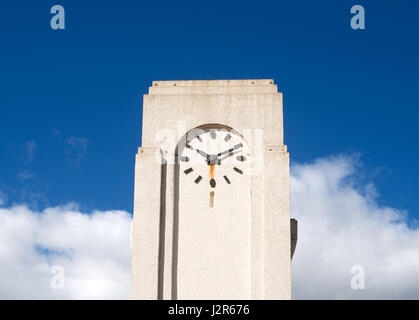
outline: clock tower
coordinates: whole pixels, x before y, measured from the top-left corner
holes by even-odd
[[[283,116],[282,93],[278,92],[273,80],[258,79],[254,80],[155,81],[144,96],[142,135],[142,144],[136,156],[134,203],[134,215],[131,227],[131,298],[136,299],[291,299],[291,260],[296,241],[296,221],[290,218],[289,171],[289,157],[283,136]]]

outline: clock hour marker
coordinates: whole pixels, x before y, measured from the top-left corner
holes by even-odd
[[[239,161],[243,161],[241,162],[246,161],[246,158],[245,157],[241,155],[242,156],[238,156],[235,158]]]
[[[228,184],[232,184],[231,183],[227,176],[226,175],[223,176],[225,180]]]
[[[195,180],[194,182],[197,184],[202,180],[202,176],[199,175]]]
[[[198,142],[202,142],[202,139],[199,135],[195,137],[200,141]]]
[[[237,149],[243,147],[243,145],[244,144],[240,143],[236,145],[232,148]]]
[[[211,130],[210,133],[210,135],[212,139],[216,139],[216,131],[215,130]]]
[[[188,174],[194,170],[191,168],[189,168],[183,171],[185,172],[183,173]]]
[[[185,147],[192,150],[194,149],[191,145],[187,144],[186,143]]]
[[[185,156],[181,156],[180,159],[180,161],[184,162],[188,162],[189,161],[189,157]]]
[[[213,177],[210,181],[210,186],[213,188],[215,188],[216,184],[215,178],[214,180]]]
[[[240,174],[244,174],[242,173],[244,172],[236,167],[233,168],[233,169]]]
[[[227,143],[229,140],[230,140],[232,136],[229,134],[228,133],[224,139]]]

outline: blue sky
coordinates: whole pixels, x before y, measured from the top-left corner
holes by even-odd
[[[361,180],[373,181],[381,196],[378,201],[409,212],[410,216],[418,218],[418,5],[416,1],[254,1],[158,1],[45,1],[3,2],[0,6],[0,109],[0,192],[8,203],[26,203],[39,208],[77,201],[85,210],[100,209],[118,209],[132,212],[134,159],[140,139],[142,96],[154,80],[273,78],[284,94],[285,140],[293,163],[309,162],[332,154],[359,154],[362,165],[358,171]],[[66,30],[55,31],[50,28],[50,7],[55,4],[62,4],[66,11]],[[350,8],[356,4],[364,5],[366,15],[366,30],[351,30],[350,25]]]

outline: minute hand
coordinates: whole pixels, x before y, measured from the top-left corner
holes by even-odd
[[[218,157],[219,157],[225,154],[231,153],[235,150],[239,149],[239,148],[243,147],[242,143],[240,143],[234,146],[234,147],[219,153],[218,152]]]
[[[232,152],[223,157],[224,158],[219,159],[220,163],[222,163],[220,162],[228,158],[229,157],[230,157],[241,152],[241,150],[239,150],[235,152]]]

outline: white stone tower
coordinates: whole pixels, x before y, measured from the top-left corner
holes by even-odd
[[[296,242],[296,225],[290,224],[289,157],[283,137],[283,115],[282,94],[278,92],[273,80],[251,80],[167,81],[155,81],[144,96],[142,144],[136,157],[134,207],[134,217],[131,227],[131,249],[132,253],[131,298],[136,299],[291,299],[291,232]]]

